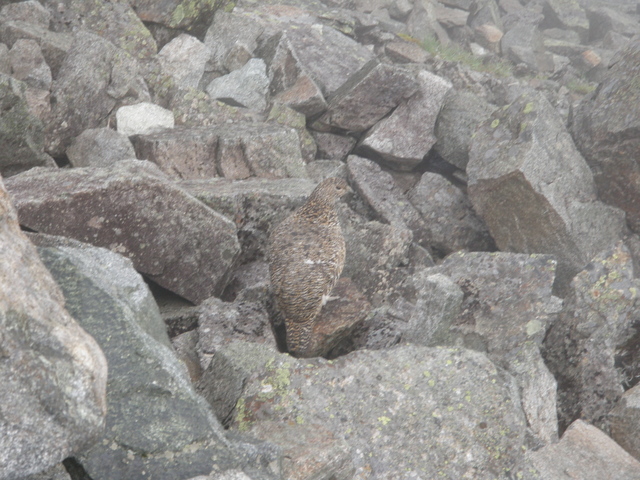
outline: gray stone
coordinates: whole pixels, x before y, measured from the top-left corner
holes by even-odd
[[[406,41],[396,41],[385,44],[385,53],[394,63],[424,63],[429,59],[430,55],[420,46],[414,42]]]
[[[574,275],[599,252],[619,239],[625,226],[622,212],[597,201],[592,175],[586,163],[575,147],[560,117],[542,94],[529,91],[515,100],[508,108],[495,111],[491,118],[481,125],[472,139],[467,170],[469,177],[469,196],[476,212],[483,218],[500,250],[527,253],[545,253],[555,255],[559,263],[556,286],[563,290]]]
[[[200,33],[204,33],[206,29],[211,23],[214,13],[219,6],[216,2],[204,1],[193,3],[185,3],[180,0],[131,0],[129,3],[143,22],[149,22],[158,23],[172,29],[180,29],[192,32],[196,35]]]
[[[404,346],[389,350],[355,352],[330,362],[320,359],[307,359],[300,361],[258,345],[233,343],[218,354],[242,375],[248,374],[244,391],[237,402],[231,429],[244,430],[259,436],[271,424],[285,425],[289,423],[328,430],[335,438],[347,442],[356,478],[436,478],[439,474],[453,478],[462,478],[472,470],[475,477],[504,479],[517,475],[523,468],[524,417],[517,406],[511,379],[499,373],[483,354],[464,350]],[[276,436],[270,436],[275,443],[282,441]]]
[[[640,385],[636,385],[624,393],[614,408],[610,411],[610,423],[611,437],[625,450],[633,456],[636,460],[640,459],[640,439],[637,434],[640,423],[640,413],[639,409],[640,405]]]
[[[35,40],[27,39],[18,39],[13,45],[9,53],[12,70],[12,76],[17,79],[23,81],[28,85],[35,88],[50,90],[52,81],[51,71],[44,58],[39,45]]]
[[[577,146],[593,171],[599,197],[605,202],[625,210],[630,228],[636,232],[640,232],[640,187],[633,179],[640,174],[640,141],[637,132],[640,127],[640,103],[636,101],[640,92],[640,85],[636,82],[638,65],[640,64],[640,41],[636,40],[631,42],[619,55],[617,61],[612,64],[600,88],[583,100],[577,110],[572,127],[572,134]]]
[[[359,148],[372,151],[393,167],[402,170],[410,170],[423,160],[425,156],[436,142],[434,131],[435,124],[446,94],[452,86],[450,82],[425,70],[420,70],[416,76],[419,86],[417,92],[410,98],[400,104],[389,117],[382,120],[370,129],[359,144]]]
[[[210,53],[206,45],[194,37],[186,34],[181,34],[163,47],[157,57],[161,65],[164,72],[171,77],[178,88],[197,88],[204,73],[206,63]]]
[[[26,477],[21,477],[20,480],[72,480],[69,474],[62,463],[58,463],[53,467],[43,472],[30,475]]]
[[[446,28],[460,27],[467,25],[467,20],[469,16],[469,12],[458,8],[449,8],[441,4],[434,2],[434,13],[437,21]]]
[[[52,77],[57,79],[62,64],[72,44],[73,36],[67,33],[49,31],[47,26],[42,25],[21,20],[13,20],[15,21],[0,22],[0,41],[6,44],[10,47],[19,39],[32,39],[38,42],[41,48],[44,57],[52,72]]]
[[[150,97],[144,81],[138,73],[137,62],[125,52],[99,36],[81,31],[74,36],[74,42],[65,59],[51,93],[56,98],[45,132],[46,150],[52,155],[62,155],[73,139],[86,129],[106,126],[106,118],[120,105],[146,101]]]
[[[103,479],[142,478],[172,479],[208,473],[215,466],[219,471],[239,466],[217,422],[201,397],[197,395],[190,383],[186,371],[173,352],[155,301],[143,280],[135,271],[130,261],[108,250],[64,239],[38,239],[40,256],[62,289],[69,312],[94,336],[105,352],[109,365],[106,430],[100,442],[76,455],[77,460],[90,477]]]
[[[223,73],[239,69],[252,58],[257,46],[259,36],[264,32],[264,27],[253,18],[233,12],[227,12],[219,10],[215,13],[213,21],[207,31],[204,42],[210,53],[207,66],[207,70]]]
[[[602,431],[580,420],[576,420],[567,430],[559,443],[549,445],[537,451],[529,452],[527,456],[533,466],[539,473],[539,478],[551,480],[568,480],[572,478],[579,478],[583,480],[633,480],[640,477],[640,463],[626,452]]]
[[[407,194],[409,201],[419,211],[429,232],[429,245],[436,249],[440,254],[446,254],[460,250],[482,251],[491,249],[493,242],[485,224],[475,213],[467,196],[457,187],[440,175],[433,173],[425,172],[419,182]]]
[[[6,44],[0,42],[0,74],[10,76],[12,72],[11,71],[11,64],[9,56],[9,50]]]
[[[535,25],[524,23],[519,23],[506,32],[501,41],[501,49],[505,57],[517,64],[524,63],[534,72],[544,70],[546,64],[544,50],[544,44],[542,36],[538,29]]]
[[[500,10],[495,0],[475,0],[472,5],[470,15],[467,24],[472,28],[476,28],[488,24],[493,25],[502,31],[504,31],[501,18]]]
[[[34,169],[7,180],[7,188],[11,191],[23,225],[40,232],[67,236],[99,246],[103,246],[131,258],[137,270],[155,282],[193,302],[198,303],[213,295],[220,294],[226,285],[229,271],[239,252],[235,226],[231,221],[210,209],[173,184],[151,162],[121,161],[108,168],[57,170],[51,174],[45,169]]]
[[[250,60],[241,68],[232,72],[227,75],[214,79],[207,87],[206,91],[212,98],[221,100],[232,105],[237,105],[261,112],[266,109],[269,84],[269,80],[266,73],[266,65],[264,60],[255,58]]]
[[[317,158],[322,159],[332,159],[344,161],[351,152],[355,146],[356,141],[353,137],[321,132],[311,132],[317,146]]]
[[[128,137],[133,135],[148,134],[166,129],[170,129],[174,127],[174,116],[172,111],[148,102],[142,102],[134,105],[128,105],[118,108],[116,113],[117,129],[118,133]]]
[[[39,258],[36,249],[20,230],[16,212],[11,204],[9,195],[0,181],[0,209],[3,213],[0,240],[3,260],[0,265],[0,348],[2,355],[0,366],[0,419],[0,477],[9,480],[17,479],[50,468],[68,456],[88,447],[99,439],[104,428],[106,409],[107,362],[97,343],[76,321],[64,307],[64,298],[58,286]]]
[[[307,171],[311,179],[318,183],[329,177],[336,177],[347,178],[346,164],[339,160],[315,160],[307,165]]]
[[[26,85],[6,75],[0,74],[0,108],[2,112],[0,116],[0,144],[4,145],[0,152],[0,172],[5,178],[36,166],[56,167],[55,163],[51,157],[44,152],[44,131],[43,126],[39,119],[30,113],[26,99]]]
[[[634,278],[633,263],[628,249],[620,243],[616,246],[601,253],[573,279],[562,314],[549,330],[544,345],[545,360],[558,380],[559,390],[559,420],[565,427],[576,419],[581,418],[609,432],[609,412],[623,394],[624,375],[616,364],[625,345],[639,341],[634,323],[639,314],[640,305],[637,294],[640,284],[640,280]],[[639,367],[637,358],[634,364],[626,366],[633,371]]]
[[[640,27],[633,17],[627,14],[610,7],[602,6],[601,7],[587,8],[586,12],[589,20],[589,39],[590,41],[603,39],[609,32],[614,32],[628,37],[632,37],[640,32]]]
[[[477,126],[489,117],[495,108],[480,97],[468,90],[461,91],[452,89],[448,93],[438,116],[435,128],[435,134],[437,141],[434,146],[435,151],[445,160],[462,170],[465,170],[468,162],[471,138]]]
[[[95,166],[96,167],[105,167],[113,164],[120,160],[131,159],[135,158],[136,156],[133,146],[127,137],[110,128],[87,129],[74,139],[69,147],[66,151],[67,156],[72,166],[77,167]]]
[[[317,149],[314,138],[306,127],[307,124],[305,115],[284,104],[274,102],[267,117],[267,122],[271,122],[295,129],[300,140],[300,148],[303,158],[306,163],[313,161],[316,157]]]
[[[19,2],[6,4],[0,10],[0,24],[9,21],[21,21],[28,22],[39,25],[48,29],[51,18],[51,14],[42,4],[35,0],[28,0]]]
[[[337,128],[354,132],[361,132],[372,126],[381,119],[404,100],[412,96],[418,89],[418,83],[414,74],[409,70],[403,67],[371,61],[356,73],[351,76],[348,81],[339,88],[331,98],[328,109],[312,126],[315,130],[325,130],[329,128]]]
[[[545,25],[576,31],[584,42],[587,40],[589,32],[589,23],[586,13],[582,8],[577,0],[545,0],[544,4],[543,13],[545,17]]]

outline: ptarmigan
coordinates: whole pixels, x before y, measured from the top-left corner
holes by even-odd
[[[326,179],[317,186],[311,194],[306,203],[276,227],[270,235],[268,248],[270,277],[273,293],[278,307],[284,316],[288,349],[291,354],[301,357],[307,356],[311,346],[313,325],[315,320],[330,294],[343,269],[345,258],[345,243],[334,204],[339,198],[350,190],[345,180],[332,177]]]

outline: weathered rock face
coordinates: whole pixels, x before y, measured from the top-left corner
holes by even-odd
[[[164,72],[172,77],[177,87],[182,88],[197,88],[204,73],[206,63],[209,56],[209,52],[205,45],[196,38],[185,34],[181,34],[166,45],[162,49],[158,54],[158,59],[162,67]]]
[[[149,162],[122,161],[109,168],[58,170],[56,176],[43,169],[35,169],[14,177],[8,185],[17,207],[22,225],[38,232],[68,236],[99,246],[103,246],[125,255],[133,261],[136,269],[164,287],[196,303],[221,292],[226,284],[229,271],[239,252],[236,229],[232,222],[207,207],[173,184]]]
[[[127,137],[109,128],[99,128],[97,129],[87,129],[74,139],[71,145],[66,151],[67,156],[72,166],[77,167],[93,166],[100,167],[105,167],[122,160],[133,159],[137,156],[131,143]]]
[[[267,436],[276,443],[286,440],[265,426],[269,424],[320,427],[338,441],[345,441],[350,448],[351,463],[355,470],[355,478],[413,478],[419,476],[436,477],[439,471],[452,478],[462,478],[472,472],[475,478],[507,478],[523,469],[522,441],[523,414],[514,404],[511,379],[499,373],[483,354],[472,351],[405,346],[387,351],[357,352],[331,362],[307,359],[300,361],[251,344],[235,343],[217,353],[235,368],[236,375],[246,378],[246,388],[237,403],[231,428]]]
[[[269,80],[266,73],[266,65],[263,59],[251,59],[241,68],[232,72],[227,75],[214,79],[207,87],[207,93],[213,98],[244,107],[260,112],[264,111],[267,105],[267,96],[269,85]]]
[[[76,322],[64,307],[64,296],[39,258],[35,248],[20,230],[16,213],[11,205],[7,191],[0,183],[0,248],[3,260],[0,266],[0,352],[0,381],[3,386],[0,392],[0,478],[15,479],[46,469],[87,448],[99,439],[103,431],[106,411],[107,362],[98,344]]]
[[[610,425],[611,437],[623,448],[637,460],[640,458],[640,442],[636,433],[637,433],[640,423],[640,412],[639,408],[640,404],[639,400],[640,386],[636,386],[626,391],[610,414],[611,420]]]
[[[559,262],[557,284],[560,289],[565,288],[572,276],[600,251],[620,239],[624,226],[624,218],[621,211],[597,202],[592,175],[586,163],[575,148],[558,115],[542,95],[531,91],[521,96],[507,108],[495,112],[492,117],[479,127],[471,143],[467,170],[469,177],[469,196],[475,210],[485,221],[500,250],[528,253],[547,253],[555,255]]]
[[[43,166],[56,167],[55,163],[51,157],[44,153],[44,144],[43,125],[36,117],[29,112],[25,97],[26,85],[6,75],[0,74],[0,107],[2,111],[0,118],[0,143],[4,146],[0,151],[0,172],[5,178],[35,166]]]
[[[599,197],[604,201],[625,210],[630,228],[637,232],[640,231],[640,184],[637,179],[640,172],[638,161],[640,157],[640,140],[638,133],[640,126],[640,106],[637,100],[640,90],[637,80],[640,69],[640,41],[633,41],[621,52],[607,74],[606,78],[598,89],[581,103],[573,121],[572,134],[578,147],[593,171]]]
[[[107,406],[106,429],[100,442],[75,457],[90,477],[103,479],[150,478],[174,479],[209,473],[214,465],[221,470],[238,466],[231,450],[222,435],[222,430],[188,381],[187,373],[173,353],[157,307],[145,283],[135,271],[130,261],[108,250],[57,237],[36,238],[41,258],[62,289],[68,310],[95,338],[105,352],[110,368],[107,389]]]
[[[609,421],[608,413],[622,395],[624,376],[616,367],[616,362],[627,342],[637,341],[638,337],[633,326],[639,310],[637,292],[640,287],[640,281],[634,277],[632,261],[628,249],[620,244],[601,253],[573,279],[564,310],[557,321],[550,328],[544,343],[544,355],[548,365],[558,380],[559,388],[559,418],[564,427],[579,417],[609,432]],[[626,365],[632,372],[639,365]]]
[[[148,100],[149,95],[145,82],[138,73],[138,64],[124,51],[119,49],[103,38],[87,32],[81,31],[74,36],[74,41],[63,63],[52,90],[52,94],[55,100],[45,131],[45,143],[47,152],[54,156],[61,155],[71,142],[72,138],[82,133],[85,129],[105,126],[107,117],[113,112],[117,105]]]

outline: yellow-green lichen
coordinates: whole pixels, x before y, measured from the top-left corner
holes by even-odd
[[[251,423],[248,417],[245,400],[241,396],[236,403],[236,407],[235,408],[236,412],[235,419],[238,426],[238,431],[246,431],[250,428]]]
[[[389,417],[385,416],[380,416],[382,417],[378,417],[378,421],[384,425],[385,427],[391,420]]]
[[[499,126],[500,122],[500,120],[498,119],[494,119],[491,124],[492,129],[493,128],[497,128]]]
[[[533,110],[534,112],[534,103],[532,102],[528,102],[525,106],[523,110],[523,113],[526,114],[531,113]]]

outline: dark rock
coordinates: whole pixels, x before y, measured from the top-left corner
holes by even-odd
[[[417,72],[418,91],[408,99],[400,104],[390,115],[373,126],[362,139],[358,148],[372,152],[394,168],[402,170],[409,170],[418,165],[436,142],[434,131],[435,124],[446,94],[452,86],[448,81],[425,70]]]
[[[447,254],[461,249],[474,251],[491,250],[493,245],[493,241],[486,227],[481,219],[477,217],[468,198],[460,189],[438,174],[426,172],[422,176],[418,184],[406,194],[411,203],[420,213],[429,231],[429,245],[442,254]]]
[[[518,98],[506,108],[497,111],[479,127],[472,139],[467,170],[469,177],[469,196],[476,212],[484,219],[491,234],[500,250],[527,253],[546,253],[555,255],[559,263],[556,285],[560,290],[565,289],[571,278],[600,251],[619,240],[624,229],[623,213],[597,201],[592,175],[586,163],[577,150],[557,113],[542,94],[530,91]]]
[[[72,166],[77,167],[84,167],[88,166],[105,167],[113,164],[120,160],[133,159],[137,156],[133,146],[127,137],[109,128],[100,128],[96,129],[87,129],[74,139],[69,147],[66,151],[67,156]]]
[[[437,139],[434,148],[443,159],[464,171],[467,165],[469,156],[468,152],[472,136],[477,126],[489,117],[495,108],[480,97],[469,91],[459,91],[452,88],[446,96],[435,126],[435,135]]]
[[[371,61],[356,73],[350,77],[348,81],[339,88],[331,98],[328,109],[312,126],[315,130],[325,130],[329,128],[337,128],[354,132],[362,132],[373,125],[404,100],[412,96],[418,89],[418,84],[413,73],[403,67],[385,64]]]
[[[640,384],[626,391],[616,405],[610,412],[610,423],[611,437],[614,440],[637,460],[640,458],[640,440],[636,434],[640,424],[640,417],[638,396],[640,392]]]
[[[562,425],[567,426],[577,418],[581,418],[608,432],[610,419],[609,412],[622,395],[624,378],[616,368],[616,362],[624,345],[637,337],[635,324],[640,308],[637,295],[640,283],[634,276],[631,257],[627,248],[619,243],[617,246],[601,253],[581,272],[572,281],[563,312],[560,317],[551,327],[546,337],[543,352],[548,365],[558,380],[559,390],[559,418]]]
[[[147,100],[149,96],[144,80],[139,75],[136,61],[125,52],[117,48],[108,41],[96,35],[81,31],[74,36],[74,42],[60,69],[60,73],[53,87],[52,96],[55,100],[50,118],[46,126],[45,134],[46,150],[54,156],[62,155],[73,139],[86,129],[106,126],[106,119],[119,105]]]
[[[573,120],[572,133],[577,146],[593,171],[599,197],[604,201],[625,210],[630,228],[636,232],[640,231],[640,188],[633,179],[640,174],[640,166],[637,160],[640,156],[640,140],[637,133],[640,126],[640,103],[636,101],[640,92],[640,85],[636,82],[640,60],[640,41],[632,41],[617,57],[617,61],[613,62],[602,84],[593,94],[586,97],[580,105]]]
[[[207,207],[170,182],[151,162],[121,161],[108,168],[61,170],[50,173],[45,169],[33,169],[11,179],[7,183],[19,212],[22,224],[35,231],[68,236],[100,246],[107,247],[130,258],[138,270],[156,283],[196,303],[216,294],[220,294],[226,285],[229,271],[239,252],[236,230],[232,222]]]
[[[26,85],[6,75],[0,74],[0,109],[2,113],[0,117],[0,143],[4,146],[0,151],[0,172],[5,178],[36,166],[56,167],[55,163],[51,157],[44,152],[44,141],[43,126],[39,119],[32,115],[29,111],[26,99]]]
[[[38,257],[38,252],[20,230],[17,215],[10,202],[9,195],[0,181],[0,210],[2,214],[2,226],[0,235],[3,257],[0,267],[0,349],[3,353],[0,368],[0,418],[0,478],[15,479],[39,472],[61,462],[64,458],[90,446],[99,439],[104,428],[106,409],[107,362],[98,344],[74,319],[64,307],[65,300],[58,286]]]
[[[580,420],[576,420],[567,430],[559,443],[549,445],[535,452],[529,452],[527,456],[531,463],[539,472],[540,478],[549,479],[556,479],[567,478],[568,474],[584,480],[632,480],[640,477],[640,463],[636,460],[599,429]]]
[[[197,395],[189,382],[186,370],[173,353],[157,307],[144,281],[133,269],[131,262],[113,252],[72,241],[46,238],[38,242],[40,255],[62,289],[70,313],[94,336],[105,352],[109,365],[109,379],[107,387],[108,410],[104,438],[93,447],[82,451],[76,458],[90,477],[104,479],[145,478],[173,479],[209,473],[214,466],[219,470],[238,467],[238,463],[222,434],[222,430],[202,398]]]

